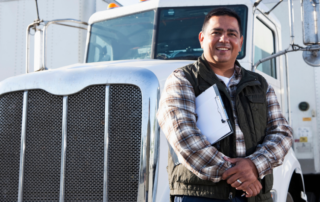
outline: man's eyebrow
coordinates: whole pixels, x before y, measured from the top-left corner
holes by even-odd
[[[238,33],[238,31],[234,29],[228,29],[227,32],[234,32]]]
[[[227,32],[234,32],[238,34],[238,31],[234,29],[227,29]],[[221,28],[213,28],[212,31],[225,31]]]
[[[221,28],[213,28],[212,31],[223,31],[223,29]]]

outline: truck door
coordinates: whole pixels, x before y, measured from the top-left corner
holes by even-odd
[[[271,55],[278,51],[279,51],[279,37],[276,25],[268,18],[258,10],[254,16],[253,39],[253,65],[261,59]],[[282,107],[282,111],[285,109],[282,104],[283,91],[281,91],[281,84],[280,65],[280,61],[278,57],[271,60],[264,62],[258,66],[256,72],[260,74],[266,78],[267,82],[273,87],[276,93],[279,103]]]

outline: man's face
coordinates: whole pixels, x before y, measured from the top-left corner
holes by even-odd
[[[239,26],[236,18],[225,15],[223,16],[215,16],[211,17],[206,27],[204,32],[200,32],[199,37],[200,44],[203,49],[206,60],[211,63],[218,65],[220,64],[225,65],[231,65],[233,66],[238,54],[241,50],[241,47],[243,42],[243,38],[240,34]]]

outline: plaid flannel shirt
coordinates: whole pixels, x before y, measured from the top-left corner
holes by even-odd
[[[231,167],[230,163],[224,160],[224,154],[220,152],[208,142],[206,138],[196,126],[195,97],[194,91],[192,86],[185,76],[182,70],[177,69],[168,77],[161,97],[160,104],[157,116],[160,126],[166,136],[169,143],[173,148],[182,164],[200,178],[204,180],[210,180],[214,182],[219,182],[223,173]],[[246,146],[244,140],[244,136],[238,124],[236,115],[234,112],[236,143],[236,153],[237,157],[243,157],[251,159],[255,165],[258,171],[260,180],[266,175],[271,173],[273,168],[281,165],[285,156],[292,144],[292,130],[283,116],[273,88],[269,84],[266,94],[268,109],[268,120],[265,139],[262,144],[258,145],[256,150],[252,155],[245,157]],[[236,85],[241,81],[241,67],[235,66],[235,71],[227,87],[232,100],[233,110],[235,113],[235,107],[234,94],[236,90]]]

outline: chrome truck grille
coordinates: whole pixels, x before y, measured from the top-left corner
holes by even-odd
[[[102,201],[103,197],[104,155],[104,125],[103,125],[105,117],[105,86],[94,86],[88,88],[77,94],[69,96],[68,101],[67,136],[66,165],[65,192],[65,201]]]
[[[33,90],[28,92],[27,123],[26,131],[24,175],[23,196],[24,201],[59,201],[60,168],[61,136],[62,120],[61,122],[62,114],[62,97],[49,94],[42,90]]]
[[[131,202],[137,201],[140,187],[143,182],[145,170],[141,167],[147,168],[141,157],[141,151],[145,151],[141,149],[145,142],[142,135],[142,94],[139,87],[132,85],[120,84],[118,85],[99,85],[88,87],[78,93],[67,96],[59,96],[53,95],[43,90],[32,90],[7,93],[0,97],[0,202],[23,201],[88,201]],[[147,198],[142,193],[143,198]]]
[[[109,165],[108,170],[108,201],[114,201],[129,202],[137,200],[137,191],[139,179],[139,169],[140,153],[141,135],[130,135],[133,134],[140,134],[141,132],[141,121],[141,108],[142,98],[140,90],[134,86],[114,85],[110,87],[110,102],[109,119],[110,117],[109,128],[109,137],[110,145],[109,143],[108,162]],[[121,114],[127,115],[125,117]]]
[[[18,194],[19,172],[20,146],[21,126],[22,118],[23,92],[17,92],[13,93],[7,94],[0,97],[0,144],[0,190],[1,192],[0,201],[16,201]]]

